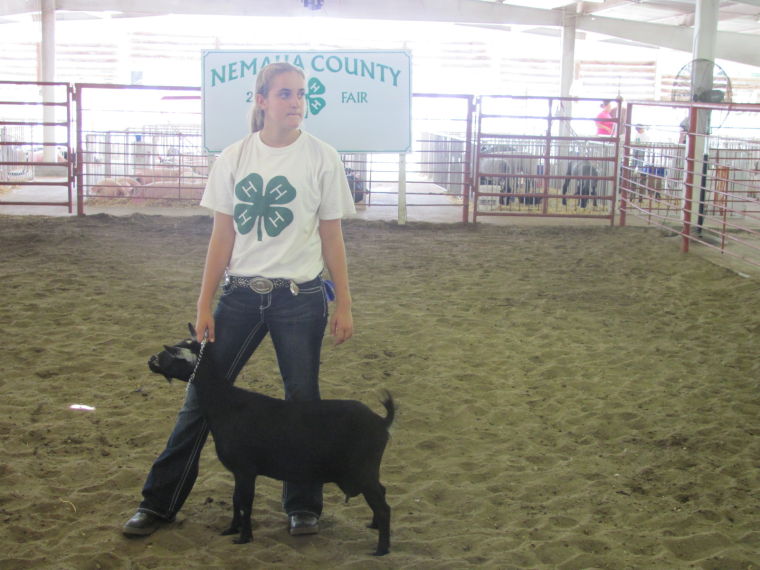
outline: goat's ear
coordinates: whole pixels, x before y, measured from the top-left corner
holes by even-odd
[[[176,353],[177,349],[177,347],[168,345],[164,345],[164,347],[165,351],[171,354],[172,354]]]
[[[172,377],[167,374],[164,374],[165,378],[166,378],[167,382],[171,383],[172,381]]]
[[[193,339],[197,338],[196,330],[195,329],[192,323],[188,323],[188,327],[190,334]]]

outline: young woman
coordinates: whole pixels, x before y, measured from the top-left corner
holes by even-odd
[[[334,283],[335,303],[328,327],[337,345],[352,337],[353,327],[345,250],[340,218],[356,212],[340,157],[333,148],[300,129],[305,107],[305,76],[300,69],[284,62],[265,66],[257,76],[251,134],[225,149],[214,164],[201,203],[215,212],[197,307],[196,330],[200,341],[205,337],[216,362],[225,364],[224,377],[231,383],[268,333],[274,345],[287,399],[319,399],[318,382],[320,351],[328,316],[326,292],[320,275],[326,266]],[[163,522],[173,520],[190,492],[198,473],[198,459],[209,430],[198,409],[194,387],[191,382],[178,421],[163,453],[155,461],[143,488],[143,500],[137,512],[123,527],[125,535],[150,535]],[[318,533],[318,522],[322,509],[322,485],[287,483],[283,484],[283,507],[289,518],[291,535]],[[211,309],[216,290],[226,273],[222,294],[215,310]]]

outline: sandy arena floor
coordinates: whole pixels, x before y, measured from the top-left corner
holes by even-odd
[[[380,389],[390,389],[400,408],[381,474],[393,512],[391,555],[371,558],[377,535],[364,527],[371,514],[361,497],[344,506],[338,488],[328,485],[321,533],[314,537],[290,538],[279,505],[279,483],[261,479],[254,507],[254,543],[238,546],[219,534],[229,520],[232,478],[217,461],[211,441],[204,451],[199,480],[178,520],[146,539],[126,540],[119,528],[135,509],[146,472],[168,436],[183,397],[183,384],[168,384],[147,370],[147,356],[183,336],[194,309],[210,226],[208,217],[110,216],[99,214],[82,218],[0,217],[0,289],[6,349],[2,374],[0,484],[0,568],[110,569],[265,568],[662,568],[743,569],[760,568],[760,359],[760,284],[698,258],[679,254],[676,240],[643,228],[426,225],[349,220],[345,227],[355,305],[356,337],[339,348],[325,340],[321,380],[323,397],[360,399],[379,411]],[[282,392],[273,353],[267,342],[241,375],[240,385],[279,397]],[[94,411],[72,410],[73,403],[95,407]]]

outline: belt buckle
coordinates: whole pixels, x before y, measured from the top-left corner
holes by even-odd
[[[250,280],[249,286],[253,291],[259,294],[266,294],[271,292],[274,288],[273,282],[267,278],[261,277],[255,277]]]

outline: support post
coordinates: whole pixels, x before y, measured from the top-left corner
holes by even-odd
[[[398,225],[405,225],[407,221],[406,187],[406,153],[399,153],[398,184]]]
[[[695,21],[693,41],[693,57],[691,94],[693,100],[695,94],[711,90],[713,85],[712,64],[714,58],[717,34],[717,25],[719,13],[720,0],[698,0],[695,12]],[[696,128],[688,134],[694,138],[694,155],[691,164],[694,170],[691,174],[693,180],[703,180],[703,172],[705,168],[705,162],[709,149],[708,143],[710,110],[698,109],[696,113]],[[695,195],[692,190],[692,222],[695,209],[698,215],[696,228],[692,228],[691,235],[700,234],[702,230],[703,216],[705,209],[705,193],[700,183],[700,193]]]
[[[560,121],[559,132],[560,137],[570,137],[572,134],[570,117],[572,117],[572,102],[570,98],[575,71],[575,63],[576,15],[574,5],[564,9],[563,14],[561,68],[560,95],[561,99],[560,106],[560,115],[569,118]],[[560,155],[567,155],[569,146],[567,141],[563,140],[560,147]]]
[[[50,83],[55,82],[55,0],[41,0],[41,82]],[[54,89],[53,85],[43,85],[42,90],[43,112],[43,143],[55,143],[55,122]],[[43,162],[56,162],[57,152],[55,145],[44,144],[43,149]]]
[[[570,97],[574,75],[576,28],[576,15],[573,8],[565,8],[563,13],[562,42],[561,70],[560,93],[560,97]],[[570,101],[565,103],[569,105]],[[567,108],[569,114],[569,108]]]
[[[75,86],[73,96],[75,107],[76,132],[75,163],[75,178],[77,201],[77,216],[84,216],[84,164],[86,158],[83,151],[83,139],[82,100],[82,90],[79,86]]]

